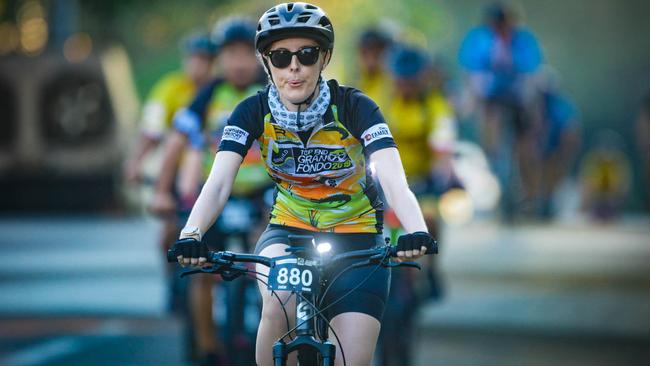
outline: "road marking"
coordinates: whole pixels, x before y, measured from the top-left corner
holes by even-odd
[[[22,350],[17,351],[5,358],[0,360],[0,365],[5,366],[32,366],[49,364],[54,360],[80,352],[83,348],[95,342],[84,341],[82,337],[94,336],[95,337],[117,337],[129,334],[130,328],[128,322],[121,319],[110,319],[102,322],[92,329],[85,332],[79,336],[69,336],[57,338],[32,345]]]
[[[62,337],[37,344],[23,350],[16,352],[0,361],[0,365],[11,366],[29,366],[42,365],[55,359],[70,355],[80,351],[82,347],[82,341],[76,337]]]

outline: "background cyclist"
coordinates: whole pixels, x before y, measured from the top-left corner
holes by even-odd
[[[502,4],[496,3],[485,8],[485,23],[473,29],[467,34],[462,42],[459,53],[460,64],[467,72],[469,85],[478,113],[481,142],[496,173],[510,195],[510,186],[507,182],[513,156],[519,158],[515,162],[522,180],[522,188],[529,187],[532,178],[529,169],[530,165],[521,163],[532,160],[535,153],[535,145],[531,130],[532,118],[533,76],[542,61],[542,54],[535,36],[528,30],[518,25],[511,9]],[[510,212],[504,212],[507,220],[511,219]],[[514,137],[506,140],[505,135]],[[522,197],[530,196],[523,192]]]
[[[430,57],[424,49],[409,44],[397,44],[388,52],[387,65],[392,84],[390,97],[382,107],[399,151],[409,185],[415,194],[422,209],[429,232],[439,238],[439,216],[437,212],[437,197],[456,182],[451,160],[456,136],[455,119],[450,105],[440,91],[432,88],[431,77],[433,71]],[[414,271],[394,271],[391,283],[391,292],[380,337],[381,361],[383,365],[412,365],[410,345],[414,343],[414,314],[423,295],[416,290],[414,278],[418,274]],[[427,295],[440,296],[440,282],[432,260],[427,267],[426,285]],[[387,213],[386,225],[394,230],[400,227],[390,209]]]
[[[174,185],[173,172],[180,158],[184,154],[181,170],[179,174],[178,189],[181,199],[179,219],[183,225],[209,170],[205,162],[211,162],[227,119],[237,103],[260,88],[258,82],[261,72],[254,51],[255,24],[246,18],[232,16],[217,22],[211,35],[218,49],[218,63],[221,74],[200,91],[189,106],[179,111],[175,117],[174,130],[167,141],[162,174],[156,189],[153,205],[161,210],[168,210],[173,199],[168,193],[170,187]],[[258,150],[256,148],[247,158],[237,177],[237,188],[225,209],[228,213],[206,232],[205,241],[214,250],[225,250],[226,243],[235,238],[244,248],[248,242],[247,234],[261,218],[263,202],[262,195],[271,182],[260,163]],[[213,364],[217,362],[225,362],[226,354],[224,346],[217,337],[212,315],[213,303],[212,287],[215,279],[210,276],[193,276],[190,280],[190,312],[197,357],[201,364]]]
[[[387,100],[389,93],[391,81],[389,76],[385,69],[385,57],[393,42],[391,35],[386,31],[379,27],[369,27],[363,30],[357,42],[357,47],[358,71],[354,76],[349,78],[352,86],[353,85],[361,90],[380,106]]]
[[[148,96],[142,111],[141,124],[141,132],[124,167],[124,176],[128,183],[134,184],[141,181],[143,177],[143,161],[165,137],[171,129],[173,116],[181,108],[187,105],[199,89],[212,79],[213,62],[216,51],[216,47],[207,33],[195,33],[183,39],[180,45],[183,56],[183,69],[166,74],[155,84]],[[166,212],[160,216],[163,221],[162,231],[160,237],[160,246],[165,254],[178,235],[180,227],[175,215],[170,215]],[[175,310],[178,306],[178,295],[173,286],[169,305]],[[168,281],[174,284],[174,277],[168,276]],[[174,199],[169,202],[173,207],[177,206]],[[167,194],[172,197],[171,187]],[[170,268],[169,273],[174,273]]]
[[[259,21],[256,44],[272,83],[267,89],[241,103],[230,117],[209,177],[198,199],[175,247],[181,263],[196,265],[204,262],[205,245],[198,240],[220,213],[227,200],[237,171],[253,141],[258,140],[269,173],[276,182],[276,197],[271,214],[270,225],[257,243],[256,252],[266,256],[283,256],[289,233],[311,233],[318,241],[329,240],[338,252],[382,244],[381,226],[382,206],[369,174],[368,164],[372,165],[387,199],[408,234],[401,236],[398,244],[399,256],[403,258],[417,258],[433,244],[415,197],[408,187],[399,156],[389,130],[377,106],[359,91],[339,86],[333,79],[327,82],[319,76],[330,60],[334,43],[334,32],[331,22],[320,8],[306,3],[286,3],[275,6],[263,14]],[[330,323],[346,346],[347,365],[370,365],[379,330],[381,316],[388,292],[389,269],[375,271],[360,288],[329,310]],[[256,358],[258,365],[272,364],[272,344],[286,329],[283,313],[276,299],[261,285],[263,304],[262,319],[258,332]],[[367,268],[359,268],[345,273],[330,291],[332,297],[325,298],[325,304],[359,284],[359,280],[371,274]],[[260,266],[257,271],[269,272]],[[343,362],[337,358],[337,366]]]
[[[535,212],[538,217],[544,219],[550,219],[555,215],[556,207],[554,207],[553,197],[560,184],[567,178],[571,170],[580,141],[580,130],[578,110],[560,88],[557,72],[546,64],[537,75],[535,98],[536,117],[539,122],[535,124],[537,128],[535,132],[538,148],[538,163],[533,172],[537,177],[535,184],[531,189],[535,202]]]

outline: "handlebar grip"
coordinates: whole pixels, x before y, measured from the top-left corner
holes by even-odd
[[[167,256],[167,262],[170,263],[175,263],[177,262],[177,258],[176,253],[174,249],[169,249],[166,254]]]
[[[426,248],[427,248],[426,255],[438,254],[438,245],[437,240],[433,239],[432,240]]]

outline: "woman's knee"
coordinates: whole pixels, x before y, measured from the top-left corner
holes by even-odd
[[[285,314],[289,317],[290,321],[295,311],[295,301],[290,293],[276,293],[276,295],[272,295],[271,291],[267,291],[261,295],[263,301],[262,312],[262,320],[275,321],[280,320],[285,321]]]

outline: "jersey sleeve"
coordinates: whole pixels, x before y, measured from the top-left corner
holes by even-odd
[[[263,129],[263,119],[260,99],[259,94],[250,97],[239,103],[228,119],[227,124],[223,131],[220,142],[219,151],[231,151],[239,154],[244,157],[254,141],[261,136]]]
[[[391,147],[396,147],[395,143],[389,128],[377,104],[371,99],[358,90],[354,90],[349,95],[349,103],[346,118],[350,132],[362,143],[365,155],[369,155],[378,150]]]
[[[147,136],[154,139],[161,139],[164,134],[168,131],[168,126],[167,122],[173,112],[170,107],[171,103],[170,99],[173,94],[174,84],[176,80],[174,75],[165,77],[155,84],[147,97],[145,104],[142,111],[141,126],[142,132]]]
[[[190,147],[196,150],[200,150],[204,148],[206,144],[206,140],[201,127],[201,117],[189,108],[183,108],[176,112],[173,121],[173,129],[187,136]]]
[[[428,137],[429,144],[436,151],[442,153],[449,153],[453,152],[454,146],[457,139],[457,127],[455,117],[451,106],[442,95],[436,94],[429,101],[429,107],[432,111],[432,115],[434,116],[433,127],[429,136]]]
[[[213,92],[216,86],[221,81],[215,80],[203,88],[197,93],[192,101],[188,106],[181,109],[175,114],[173,122],[173,128],[177,131],[187,136],[189,141],[190,147],[197,150],[203,149],[207,142],[204,133],[205,118]]]

